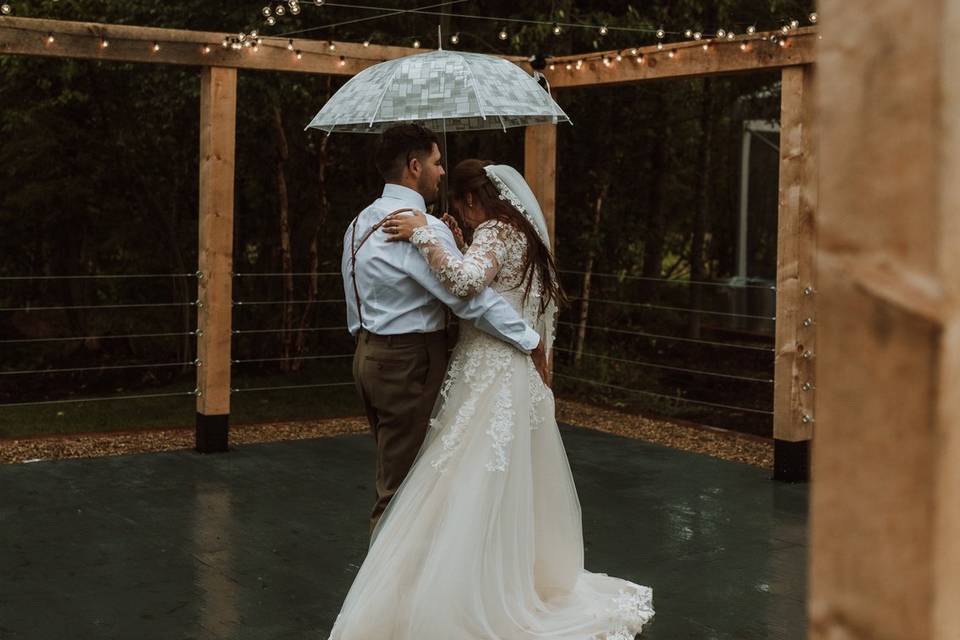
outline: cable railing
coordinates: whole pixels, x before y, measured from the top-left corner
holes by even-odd
[[[768,352],[772,353],[776,350],[771,347],[766,347],[714,341],[652,333],[632,330],[618,329],[587,324],[581,325],[578,323],[563,321],[557,321],[558,325],[578,328],[581,326],[588,330],[594,330],[642,337],[700,344],[719,347],[723,347]]]
[[[645,368],[650,368],[668,371],[714,377],[759,383],[772,384],[774,380],[770,379],[762,378],[695,369],[653,363],[586,352],[580,352],[581,356],[602,360],[628,364]],[[554,347],[555,351],[570,353],[577,353],[575,350],[558,347]]]
[[[730,282],[705,281],[669,278],[663,278],[605,273],[592,272],[588,274],[592,277],[612,278],[619,280],[625,280],[644,281],[675,285],[692,285],[713,286],[727,288],[757,289],[768,291],[776,291],[776,285],[755,285]],[[587,273],[583,271],[559,269],[558,272],[564,274],[587,275]]]

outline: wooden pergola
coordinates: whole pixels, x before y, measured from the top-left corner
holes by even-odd
[[[822,0],[819,12],[822,24],[814,84],[814,31],[800,31],[786,47],[740,50],[738,44],[717,43],[710,56],[686,54],[684,46],[671,58],[646,47],[647,65],[592,65],[575,75],[559,65],[549,75],[554,88],[635,82],[656,78],[783,69],[782,101],[775,412],[778,476],[795,476],[812,438],[816,368],[818,433],[813,452],[810,585],[808,603],[810,639],[954,640],[960,623],[960,258],[960,5],[950,0]],[[349,75],[376,61],[414,52],[406,49],[337,43],[339,58],[304,42],[301,61],[281,50],[260,57],[214,48],[223,35],[0,17],[0,53],[73,57],[194,65],[202,68],[200,248],[201,352],[198,435],[203,442],[219,418],[225,437],[229,395],[232,193],[237,68]],[[526,132],[526,174],[550,214],[555,203],[555,128],[545,125]],[[98,47],[91,37],[110,36],[110,46]],[[57,48],[43,44],[53,32]],[[159,52],[147,47],[162,37]]]
[[[205,452],[226,450],[230,407],[233,214],[238,69],[350,76],[375,63],[420,52],[411,48],[324,41],[298,40],[295,52],[288,49],[286,40],[265,38],[262,47],[236,49],[222,44],[231,34],[7,17],[0,19],[0,54],[58,57],[194,66],[201,70],[200,149],[198,344],[197,450]],[[813,264],[817,194],[816,156],[813,135],[812,87],[816,29],[796,29],[784,40],[782,32],[759,33],[749,38],[643,47],[616,63],[617,51],[591,53],[586,64],[575,64],[583,55],[554,58],[545,73],[554,89],[635,83],[649,80],[777,70],[782,72],[781,140],[774,405],[775,479],[794,481],[807,479],[814,419],[815,287]],[[556,125],[529,126],[525,133],[525,174],[541,203],[553,236],[556,204]],[[516,64],[527,65],[526,58],[511,57]]]

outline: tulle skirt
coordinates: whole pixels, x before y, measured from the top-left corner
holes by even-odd
[[[631,640],[654,614],[650,588],[584,569],[580,504],[556,421],[553,395],[541,381],[529,357],[469,327],[455,350],[426,439],[415,463],[378,524],[367,555],[348,594],[329,637],[338,640]]]

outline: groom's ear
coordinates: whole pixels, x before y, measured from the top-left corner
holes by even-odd
[[[420,159],[417,155],[413,154],[407,160],[407,168],[416,178],[422,170],[422,164]]]

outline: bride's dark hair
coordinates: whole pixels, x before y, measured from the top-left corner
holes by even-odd
[[[466,159],[457,164],[449,178],[450,188],[454,199],[460,203],[465,203],[467,194],[471,194],[491,219],[499,220],[516,228],[527,238],[527,249],[522,269],[524,286],[524,301],[526,301],[532,287],[535,277],[539,277],[543,288],[543,296],[540,302],[540,313],[544,313],[548,304],[552,299],[560,308],[566,304],[567,298],[560,283],[553,256],[525,215],[519,211],[506,200],[500,199],[500,193],[483,168],[493,163],[477,159]]]

